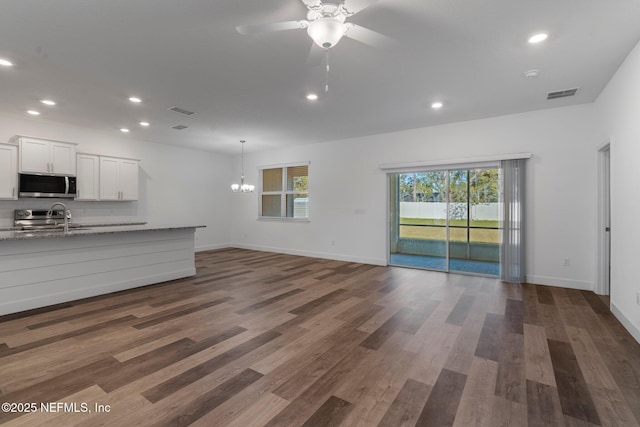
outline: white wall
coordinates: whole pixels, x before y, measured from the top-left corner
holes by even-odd
[[[598,112],[604,120],[598,143],[602,143],[610,138],[611,160],[611,296],[612,310],[640,342],[640,307],[636,302],[640,287],[637,268],[640,237],[639,219],[640,207],[640,189],[638,183],[638,171],[640,167],[640,44],[634,48],[595,103]],[[595,151],[595,145],[590,148]]]
[[[593,103],[579,106],[552,109],[420,129],[249,154],[245,159],[245,171],[249,182],[258,184],[257,166],[310,160],[310,223],[291,223],[257,220],[258,193],[237,195],[234,201],[234,219],[232,240],[237,246],[332,258],[386,264],[387,254],[387,208],[385,175],[377,166],[387,163],[480,156],[530,151],[533,155],[527,166],[527,274],[529,282],[593,290],[595,272],[593,267],[595,248],[595,151],[597,122]],[[565,258],[570,258],[570,267],[562,266]]]
[[[206,225],[205,229],[198,229],[196,233],[196,248],[203,249],[229,246],[230,203],[231,199],[228,189],[231,173],[230,156],[136,140],[133,134],[122,136],[118,134],[108,135],[97,133],[93,130],[48,122],[39,118],[35,119],[3,116],[0,120],[0,142],[6,142],[14,135],[19,134],[78,143],[78,151],[83,152],[140,159],[140,199],[136,202],[64,202],[71,208],[75,222],[91,222],[146,221],[153,225]],[[13,225],[13,209],[26,208],[48,208],[53,200],[41,199],[23,199],[18,201],[0,201],[0,226]]]

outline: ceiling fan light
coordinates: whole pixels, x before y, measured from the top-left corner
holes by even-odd
[[[325,49],[329,49],[337,44],[345,33],[345,24],[336,18],[320,18],[309,23],[307,30],[309,35],[317,45]]]

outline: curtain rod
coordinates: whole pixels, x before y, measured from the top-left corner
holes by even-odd
[[[412,162],[394,163],[390,163],[380,164],[379,167],[382,170],[393,170],[414,169],[424,167],[445,166],[449,165],[453,166],[463,164],[468,165],[466,164],[482,163],[495,162],[503,160],[528,159],[531,157],[531,153],[521,152],[523,153],[516,153],[500,155],[460,158],[451,159],[429,160]]]

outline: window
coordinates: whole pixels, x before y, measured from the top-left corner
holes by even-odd
[[[309,203],[308,180],[308,163],[306,164],[299,164],[265,168],[261,169],[260,174],[261,178],[259,216],[262,218],[279,218],[308,219]]]

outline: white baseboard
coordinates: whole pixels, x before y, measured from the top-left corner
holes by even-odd
[[[592,291],[594,288],[594,284],[590,282],[554,277],[543,276],[527,275],[526,278],[526,283],[543,285],[559,287],[581,290],[585,290]]]
[[[211,250],[216,250],[234,247],[237,247],[229,243],[225,243],[227,244],[216,244],[212,245],[196,246],[195,248],[195,252],[201,252]]]
[[[274,247],[256,245],[238,244],[232,244],[231,247],[251,250],[271,252],[293,255],[310,257],[357,263],[368,264],[383,266],[387,266],[387,260],[374,258],[356,257],[346,255],[311,251],[296,250]]]
[[[640,329],[634,325],[632,321],[627,318],[615,305],[614,303],[611,303],[611,308],[610,306],[611,311],[614,315],[634,338],[638,342],[640,343]]]

